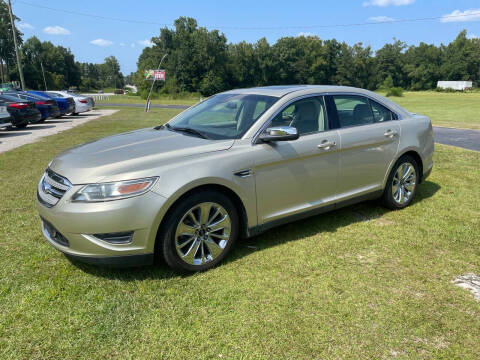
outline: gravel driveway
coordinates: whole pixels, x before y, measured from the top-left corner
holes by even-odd
[[[11,150],[26,144],[32,143],[43,137],[55,134],[72,128],[105,115],[110,115],[119,110],[104,109],[102,110],[95,110],[75,116],[64,116],[58,119],[46,120],[45,122],[38,124],[30,124],[26,129],[20,130],[15,129],[10,131],[4,130],[0,130],[0,153]]]

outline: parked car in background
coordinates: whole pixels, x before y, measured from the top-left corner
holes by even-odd
[[[90,97],[83,96],[78,94],[74,94],[64,91],[48,91],[47,93],[52,96],[57,98],[58,97],[62,97],[66,98],[70,97],[74,99],[75,105],[74,112],[73,110],[72,115],[76,115],[80,113],[86,112],[92,110],[93,106],[93,102]]]
[[[429,176],[433,166],[434,143],[432,126],[429,117],[410,113],[390,100],[367,90],[338,86],[274,86],[233,90],[213,96],[181,113],[164,125],[111,136],[64,151],[50,162],[37,187],[37,208],[41,216],[43,234],[52,246],[76,259],[99,264],[134,265],[152,263],[155,254],[173,268],[185,271],[201,271],[213,267],[225,257],[238,237],[250,237],[277,225],[369,199],[379,199],[389,209],[402,209],[412,203],[419,185]]]
[[[75,104],[74,98],[70,97],[65,98],[63,97],[54,97],[50,95],[46,92],[42,91],[29,90],[28,93],[53,99],[57,102],[60,112],[60,116],[74,112]]]
[[[41,119],[37,122],[42,122],[49,118],[56,118],[60,116],[60,112],[56,101],[53,99],[41,96],[39,96],[25,92],[15,92],[13,93],[5,93],[11,96],[20,98],[21,99],[30,101],[34,101],[37,108],[41,113]]]
[[[7,110],[7,107],[5,102],[1,100],[0,101],[0,129],[3,129],[8,128],[12,126],[12,122],[11,124],[12,119],[10,114]]]
[[[17,128],[21,129],[26,128],[29,123],[33,123],[37,122],[41,120],[41,112],[37,108],[34,101],[25,100],[20,98],[8,95],[0,94],[0,101],[5,102],[8,111],[12,117],[12,125]]]

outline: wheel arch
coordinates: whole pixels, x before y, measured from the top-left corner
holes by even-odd
[[[233,190],[229,187],[222,184],[214,183],[210,183],[193,186],[176,197],[168,206],[168,208],[165,212],[158,226],[155,238],[155,250],[160,242],[159,237],[162,229],[165,225],[166,221],[176,205],[191,194],[200,191],[205,191],[207,190],[219,192],[227,196],[232,201],[238,212],[240,225],[240,237],[243,238],[248,237],[248,215],[244,204],[240,196]]]
[[[420,178],[419,182],[420,184],[423,180],[424,175],[423,172],[424,167],[423,160],[418,149],[412,148],[408,148],[403,151],[398,153],[396,157],[391,162],[387,172],[386,172],[383,184],[383,187],[385,187],[386,183],[394,165],[401,157],[407,155],[411,156],[416,160],[417,164],[419,167]]]

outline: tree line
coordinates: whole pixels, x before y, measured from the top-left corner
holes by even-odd
[[[106,57],[104,62],[99,64],[89,63],[83,63],[76,61],[73,53],[67,48],[55,45],[48,41],[41,42],[35,35],[24,41],[22,33],[16,28],[17,39],[21,54],[24,77],[27,88],[34,89],[44,89],[46,84],[48,89],[64,89],[73,86],[85,91],[113,87],[122,88],[124,84],[124,79],[118,60],[113,56]],[[16,60],[12,29],[6,3],[0,0],[0,82],[19,80],[19,75]],[[20,21],[19,17],[14,16],[16,21]]]
[[[154,90],[158,93],[169,93],[198,92],[207,96],[223,90],[246,87],[285,84],[334,84],[376,89],[386,84],[411,90],[435,89],[438,80],[471,80],[475,86],[480,86],[480,38],[469,39],[463,30],[450,44],[437,46],[424,43],[409,46],[404,42],[395,39],[374,52],[371,48],[360,43],[352,45],[332,39],[324,40],[316,36],[282,37],[271,45],[264,37],[254,43],[244,41],[234,44],[228,43],[225,34],[199,26],[194,18],[180,17],[175,22],[173,28],[161,28],[159,36],[152,38],[153,46],[144,49],[137,62],[137,72],[124,77],[117,59],[113,56],[108,57],[100,64],[78,62],[68,48],[41,41],[35,36],[23,41],[23,34],[17,29],[26,86],[33,89],[44,89],[44,81],[49,89],[61,89],[73,86],[85,91],[111,87],[121,88],[125,83],[137,85],[144,96],[150,90],[151,82],[144,79],[144,71],[158,68],[160,59],[167,54],[161,67],[166,69],[167,79],[165,83],[156,81]],[[4,1],[0,0],[0,81],[19,80],[8,9]],[[45,74],[43,79],[42,66]]]
[[[176,20],[172,29],[162,27],[159,36],[151,38],[154,46],[144,49],[139,58],[136,81],[141,91],[145,92],[149,90],[151,82],[144,80],[144,71],[148,69],[156,69],[162,56],[168,54],[162,67],[166,70],[167,82],[155,84],[156,90],[163,93],[196,92],[208,95],[227,89],[280,84],[337,84],[372,89],[380,88],[386,82],[405,89],[414,90],[435,89],[438,80],[472,80],[477,87],[480,83],[480,39],[476,38],[468,39],[465,31],[460,32],[455,40],[448,44],[439,46],[423,43],[409,46],[404,42],[396,39],[374,52],[371,48],[360,43],[352,45],[332,39],[323,40],[316,36],[281,37],[272,46],[264,37],[254,43],[242,41],[236,44],[227,43],[226,37],[217,30],[210,31],[197,25],[195,18],[181,17]]]

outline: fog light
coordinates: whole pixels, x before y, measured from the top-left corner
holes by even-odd
[[[109,233],[99,234],[94,234],[93,236],[101,240],[114,244],[127,244],[132,242],[134,233],[135,232],[132,231],[128,232]]]

